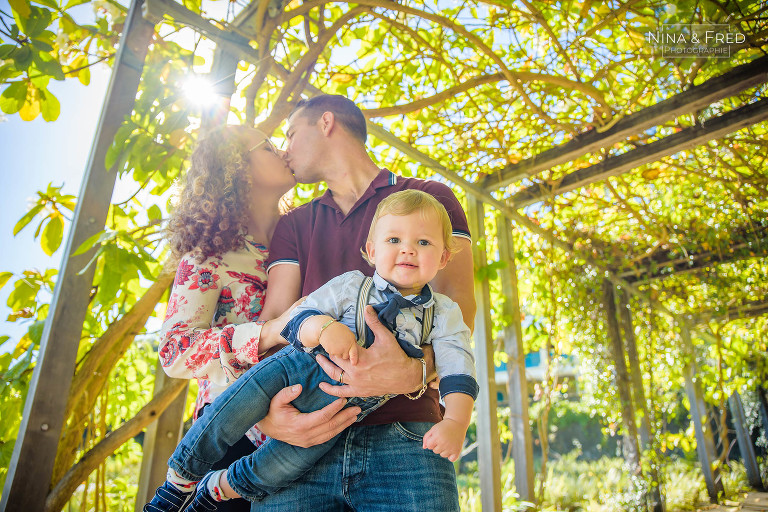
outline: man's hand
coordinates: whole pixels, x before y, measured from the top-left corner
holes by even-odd
[[[301,385],[294,385],[281,390],[271,401],[268,415],[257,424],[258,428],[267,436],[293,445],[305,448],[326,442],[355,422],[356,416],[362,410],[358,407],[352,407],[342,410],[347,400],[340,399],[319,410],[309,413],[302,413],[290,403],[301,394]]]
[[[349,361],[334,357],[330,358],[336,365],[319,355],[316,360],[331,378],[338,381],[343,370],[343,386],[336,386],[326,383],[320,383],[320,388],[328,394],[339,397],[370,396],[377,396],[393,393],[400,394],[414,392],[422,387],[422,366],[418,360],[408,357],[398,344],[394,336],[379,320],[372,306],[365,306],[365,320],[375,336],[374,343],[367,349],[359,348],[358,363],[354,366]],[[434,368],[434,357],[428,364],[428,375]]]

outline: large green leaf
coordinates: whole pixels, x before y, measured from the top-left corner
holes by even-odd
[[[13,235],[16,235],[25,227],[45,208],[45,204],[36,204],[18,221],[14,227],[13,231]]]
[[[55,79],[60,81],[66,79],[61,65],[56,58],[53,57],[49,54],[44,52],[36,52],[33,57],[33,60],[38,70],[45,74],[49,75]]]
[[[40,284],[37,282],[27,278],[21,278],[14,282],[14,289],[9,295],[6,303],[11,310],[15,311],[20,310],[26,307],[30,307],[34,303],[34,299],[40,288]]]
[[[41,89],[40,94],[41,113],[44,120],[49,122],[54,121],[59,117],[60,111],[60,104],[57,98],[53,94],[48,91],[42,91]]]
[[[64,224],[63,217],[58,213],[51,216],[50,220],[45,227],[42,233],[41,240],[41,246],[46,254],[50,256],[58,249],[61,244],[63,234]]]
[[[11,7],[14,11],[18,13],[21,17],[25,18],[29,17],[31,13],[30,4],[29,0],[8,0]]]
[[[33,61],[34,51],[29,45],[25,44],[17,48],[17,49],[11,56],[16,65],[18,69],[22,70],[26,70],[30,66]]]

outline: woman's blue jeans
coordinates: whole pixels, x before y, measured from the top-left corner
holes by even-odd
[[[211,469],[213,464],[222,459],[228,448],[237,442],[249,428],[266,416],[272,398],[283,388],[296,384],[302,384],[302,393],[292,404],[302,412],[313,412],[338,399],[323,392],[318,386],[321,381],[335,383],[316,362],[313,355],[288,346],[252,368],[240,377],[208,407],[204,415],[196,421],[181,441],[169,460],[169,467],[188,480],[199,480]],[[321,457],[333,447],[339,436],[324,443],[307,449],[270,439],[252,454],[233,463],[228,469],[228,480],[233,489],[250,501],[256,501],[285,487],[311,469]],[[357,405],[362,408],[358,421],[387,401],[386,397],[351,398],[345,407]]]

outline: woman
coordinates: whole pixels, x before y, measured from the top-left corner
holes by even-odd
[[[258,130],[236,126],[228,126],[214,130],[201,141],[192,156],[191,166],[185,177],[178,203],[171,216],[168,228],[171,250],[180,260],[163,325],[159,356],[166,373],[173,378],[198,378],[199,390],[194,415],[195,420],[221,392],[272,348],[281,343],[279,333],[287,318],[283,317],[266,323],[258,321],[265,305],[267,248],[279,217],[280,198],[296,184],[293,175],[267,136]],[[251,452],[266,439],[254,426],[216,467],[225,468],[233,461]],[[218,506],[221,511],[249,511],[249,503],[244,500],[232,500]]]

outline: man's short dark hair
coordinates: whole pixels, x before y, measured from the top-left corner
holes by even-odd
[[[361,111],[352,101],[345,97],[340,95],[330,95],[324,94],[307,99],[303,99],[298,102],[292,111],[291,116],[301,111],[299,115],[308,119],[310,123],[316,122],[324,112],[332,112],[337,122],[352,135],[364,144],[367,139],[367,133],[366,120]]]

